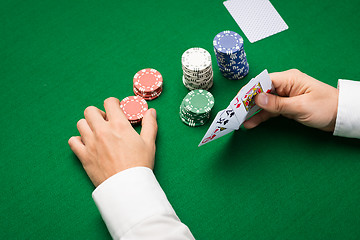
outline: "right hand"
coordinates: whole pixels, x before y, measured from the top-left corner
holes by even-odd
[[[263,109],[251,118],[244,122],[244,127],[250,129],[255,127],[272,117],[280,115],[293,119],[307,126],[317,128],[326,131],[334,131],[337,113],[338,99],[339,94],[338,89],[317,80],[295,69],[282,72],[271,73],[270,77],[274,86],[278,96],[266,93],[261,93],[255,97],[255,103]]]

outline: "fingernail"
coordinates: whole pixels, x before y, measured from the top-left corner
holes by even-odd
[[[261,93],[260,95],[259,93],[257,100],[259,105],[266,106],[268,103],[268,98],[267,94],[263,93]]]
[[[156,118],[156,110],[154,109],[150,109],[151,113],[154,118]]]

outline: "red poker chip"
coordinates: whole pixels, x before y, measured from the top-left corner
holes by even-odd
[[[162,86],[154,90],[150,91],[141,91],[141,90],[136,87],[138,86],[133,85],[134,89],[135,87],[137,91],[144,94],[150,94],[161,91],[162,90]]]
[[[134,88],[136,88],[137,91],[143,94],[152,94],[158,92],[162,90],[162,87],[155,89],[157,90],[151,91],[143,91],[139,90],[135,85]]]
[[[162,88],[161,88],[157,91],[150,94],[149,92],[149,94],[145,94],[140,92],[135,88],[133,88],[133,90],[135,94],[136,95],[141,97],[145,99],[146,100],[151,100],[155,99],[160,96],[160,95],[162,92]]]
[[[160,94],[147,96],[145,95],[146,96],[138,94],[135,93],[135,95],[139,96],[146,100],[151,100],[156,98],[160,96]]]
[[[145,69],[143,69],[137,72],[134,77],[133,80],[133,84],[135,88],[141,92],[146,93],[153,92],[157,90],[162,87],[163,83],[163,79],[161,74],[157,70],[149,68]]]
[[[124,98],[120,103],[120,107],[123,111],[129,121],[133,124],[140,122],[141,122],[142,119],[144,114],[148,109],[148,105],[147,103],[142,97],[138,96],[131,96]]]
[[[155,99],[159,96],[156,96],[152,97],[144,97],[145,100],[150,101]]]
[[[159,95],[151,96],[143,96],[137,95],[148,101],[149,100],[153,100],[159,97]]]
[[[158,90],[151,92],[149,92],[145,93],[140,91],[135,87],[133,88],[134,92],[136,92],[142,95],[148,95],[146,96],[156,95],[162,92],[162,88],[159,88]]]
[[[137,125],[141,123],[141,120],[137,121],[131,121],[129,122],[133,125]]]
[[[146,96],[152,96],[160,94],[162,92],[162,88],[157,91],[156,91],[149,93],[143,93],[139,91],[135,88],[133,88],[133,91],[139,94]]]

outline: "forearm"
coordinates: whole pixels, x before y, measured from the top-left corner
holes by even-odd
[[[182,223],[177,216],[156,179],[153,173],[149,168],[141,167],[136,167],[121,172],[111,177],[101,184],[93,193],[93,198],[111,235],[115,239],[194,239],[187,226]]]

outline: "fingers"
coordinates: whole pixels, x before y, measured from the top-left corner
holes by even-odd
[[[148,145],[154,145],[155,147],[155,142],[158,128],[156,118],[156,113],[155,109],[151,109],[147,110],[142,121],[142,129],[140,135],[143,139]]]
[[[106,120],[107,118],[106,113],[103,111],[99,109],[99,111],[101,115],[103,118],[104,119]]]
[[[68,141],[68,143],[71,149],[75,154],[81,161],[86,158],[86,150],[85,146],[81,140],[81,137],[79,136],[74,136],[76,137],[71,137]]]
[[[273,84],[275,88],[278,95],[283,96],[289,96],[291,97],[304,94],[308,92],[309,91],[309,87],[314,84],[319,82],[319,81],[296,69],[293,69],[282,72],[278,72],[272,73],[269,74]]]
[[[121,109],[120,106],[120,102],[117,98],[111,97],[109,98],[107,98],[104,102],[104,107],[106,112],[107,120],[112,121],[114,121],[128,124],[128,121],[125,115]]]
[[[244,122],[243,125],[246,129],[250,129],[254,128],[260,124],[260,123],[264,122],[270,118],[274,117],[279,115],[280,114],[276,114],[268,112],[264,110],[261,111]]]
[[[94,133],[94,129],[95,129],[105,124],[105,113],[97,108],[93,106],[90,106],[85,109],[84,114],[86,120],[89,126]]]
[[[84,119],[80,119],[77,123],[77,128],[81,136],[81,138],[84,144],[86,144],[86,142],[92,134],[92,132],[86,120]]]
[[[301,96],[291,97],[280,97],[272,94],[264,93],[260,93],[259,95],[255,96],[255,102],[258,106],[267,111],[271,113],[278,114],[289,115],[293,116],[294,115],[298,115],[302,110],[301,100]]]
[[[305,74],[300,71],[297,69],[292,69],[285,71],[281,72],[277,72],[271,73],[269,75],[273,83],[275,88],[282,87],[280,86],[287,85],[293,85],[299,77],[300,75]]]

